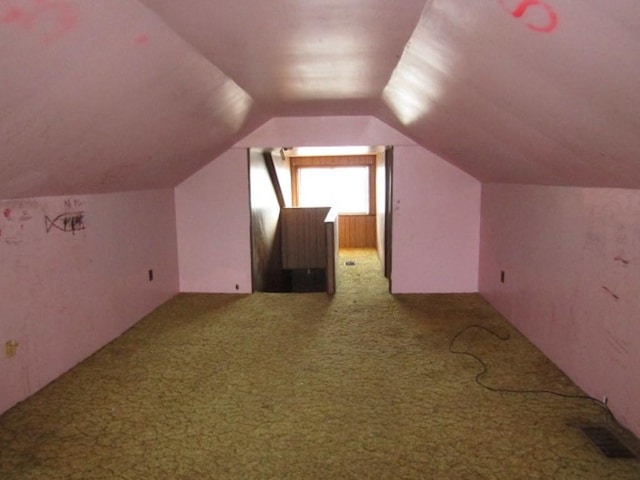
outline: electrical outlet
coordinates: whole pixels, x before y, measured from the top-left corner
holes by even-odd
[[[11,340],[6,342],[5,348],[6,356],[9,358],[15,356],[18,345],[19,345],[17,341],[13,340]]]
[[[505,272],[506,271],[502,270],[500,276],[500,281],[501,283],[505,283]]]
[[[153,281],[154,276],[154,272],[153,269],[149,269],[148,272],[148,278],[150,282]]]

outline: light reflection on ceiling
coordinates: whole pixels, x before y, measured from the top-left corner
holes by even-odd
[[[173,187],[273,117],[372,116],[398,130],[401,134],[483,181],[640,188],[640,89],[640,2],[600,0],[402,0],[319,0],[315,1],[199,0],[0,0],[0,198]]]

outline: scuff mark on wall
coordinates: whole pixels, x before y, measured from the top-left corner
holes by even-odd
[[[620,337],[619,334],[614,331],[606,330],[604,336],[606,339],[607,345],[606,350],[606,354],[609,359],[616,364],[616,367],[627,370],[630,362],[634,362],[632,358],[630,358],[632,349],[629,343]]]
[[[625,259],[620,256],[616,256],[614,259],[614,261],[619,262],[625,265],[629,265],[630,264],[630,260]]]
[[[602,289],[615,299],[616,301],[620,299],[620,297],[613,292],[607,287],[606,286],[602,286]]]
[[[612,349],[619,354],[624,355],[629,355],[629,347],[628,343],[621,339],[616,336],[608,331],[607,340]]]

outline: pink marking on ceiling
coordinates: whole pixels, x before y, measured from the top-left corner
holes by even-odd
[[[549,33],[556,29],[558,24],[558,17],[556,12],[552,6],[546,2],[539,0],[521,0],[515,9],[515,10],[508,6],[505,0],[499,0],[504,9],[508,12],[515,18],[520,19],[524,17],[533,7],[541,7],[536,10],[544,10],[544,16],[541,20],[537,19],[531,19],[526,22],[526,26],[531,30],[544,33]]]
[[[78,22],[77,14],[74,6],[66,0],[29,0],[26,6],[18,6],[15,2],[8,0],[0,0],[0,23],[16,26],[22,30],[38,34],[44,43],[52,43],[58,40],[67,33],[75,28]]]
[[[149,43],[149,37],[145,34],[139,34],[135,39],[135,43],[138,45],[144,45],[148,43]]]
[[[21,9],[13,6],[9,6],[6,11],[4,15],[0,18],[0,22],[5,23],[19,22],[19,21],[23,20],[25,16],[25,12]]]

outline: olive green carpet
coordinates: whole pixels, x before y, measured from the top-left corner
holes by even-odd
[[[23,403],[0,416],[0,479],[407,479],[640,479],[640,462],[634,459],[607,459],[576,426],[605,423],[615,427],[602,408],[592,401],[541,394],[491,392],[474,381],[482,366],[476,359],[449,350],[473,353],[487,364],[489,370],[480,380],[492,388],[558,391],[571,395],[582,393],[519,333],[507,324],[479,295],[389,295],[376,258],[369,251],[342,251],[337,295],[331,297],[322,293],[230,295],[182,294],[162,306],[121,337]],[[616,430],[633,449],[637,440],[626,432]],[[343,265],[346,260],[356,261],[354,266]]]

